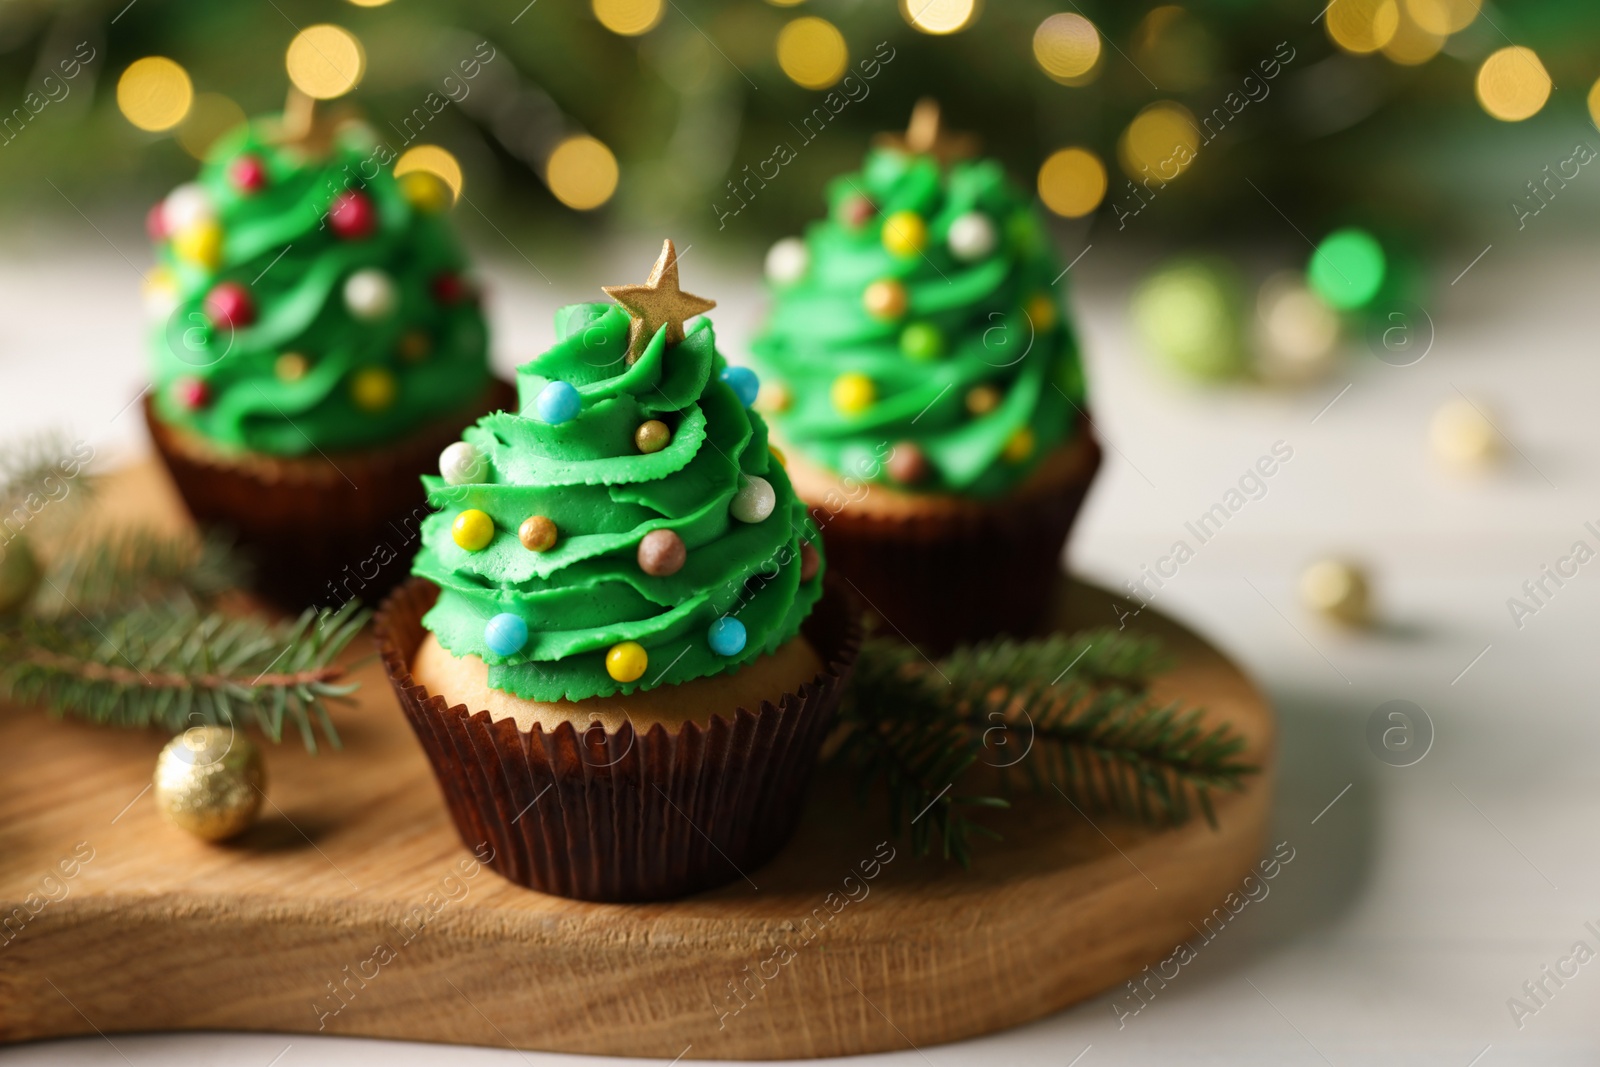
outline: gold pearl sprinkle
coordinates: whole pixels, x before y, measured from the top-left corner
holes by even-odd
[[[966,394],[965,403],[969,412],[976,416],[986,415],[997,408],[1001,398],[997,389],[988,385],[976,386]]]
[[[287,352],[277,357],[274,367],[276,375],[281,381],[292,382],[300,380],[308,373],[310,365],[308,360],[304,355],[294,352]]]

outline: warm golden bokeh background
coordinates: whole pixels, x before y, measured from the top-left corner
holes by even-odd
[[[869,133],[900,126],[917,96],[938,94],[952,124],[976,130],[1017,175],[1034,175],[1043,204],[1064,219],[1101,219],[1122,229],[1154,179],[1164,194],[1140,222],[1141,239],[1157,243],[1267,228],[1273,223],[1246,179],[1304,227],[1322,232],[1354,217],[1379,228],[1396,221],[1420,245],[1478,230],[1529,179],[1498,161],[1541,143],[1553,153],[1594,132],[1600,62],[1585,45],[1600,31],[1600,7],[1566,0],[1483,7],[1478,0],[1335,0],[1326,7],[1284,0],[1213,0],[1184,4],[946,0],[902,0],[896,5],[820,0],[585,0],[495,3],[394,0],[213,6],[144,2],[116,9],[37,1],[0,9],[0,95],[6,205],[0,211],[63,210],[46,177],[70,197],[145,203],[186,177],[213,139],[246,116],[279,110],[291,77],[312,98],[353,100],[382,131],[428,148],[408,165],[436,169],[502,224],[577,239],[594,226],[648,219],[672,226],[717,226],[741,182],[766,169],[778,143],[797,152],[770,194],[752,198],[731,238],[760,244],[814,214],[822,181],[854,164]],[[469,80],[457,70],[474,52],[493,57]],[[60,65],[77,51],[82,70],[67,80]]]

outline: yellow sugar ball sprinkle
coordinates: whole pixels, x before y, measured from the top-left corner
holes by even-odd
[[[1003,448],[1002,455],[1007,462],[1014,464],[1024,462],[1033,454],[1035,446],[1035,435],[1031,428],[1025,426],[1017,430],[1008,440]]]
[[[145,300],[153,304],[176,300],[178,296],[178,284],[173,272],[164,266],[157,266],[152,268],[145,276],[142,289]]]
[[[857,414],[869,408],[876,398],[876,391],[872,380],[864,374],[857,372],[848,372],[836,378],[831,387],[830,395],[835,408],[843,414]]]
[[[374,412],[386,409],[394,403],[398,392],[398,385],[393,374],[384,368],[367,368],[357,372],[352,379],[350,389],[353,402],[362,410]]]
[[[628,683],[636,680],[644,674],[648,665],[648,656],[646,650],[636,642],[629,641],[613,645],[607,653],[605,661],[607,671],[611,678],[619,682]]]
[[[1036,333],[1048,332],[1055,326],[1058,318],[1056,305],[1049,295],[1041,292],[1031,297],[1024,306],[1024,311]]]
[[[456,544],[464,550],[476,552],[487,546],[494,536],[495,529],[493,520],[483,511],[476,509],[467,509],[458,514],[452,526],[452,537]]]
[[[909,257],[921,253],[926,246],[928,237],[927,226],[921,216],[912,211],[899,211],[889,216],[885,221],[882,232],[882,244],[891,254],[902,257]]]
[[[423,213],[437,213],[450,206],[452,199],[451,191],[440,178],[431,173],[418,170],[404,174],[399,180],[403,195],[412,206]]]
[[[212,221],[204,221],[190,226],[176,234],[173,240],[174,251],[180,258],[214,271],[221,264],[223,236],[220,226]]]

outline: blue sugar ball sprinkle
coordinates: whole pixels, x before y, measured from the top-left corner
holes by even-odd
[[[581,398],[577,389],[567,382],[554,381],[546,385],[537,396],[535,404],[539,420],[547,424],[558,425],[570,421],[579,414],[581,407]]]
[[[723,369],[720,379],[730,386],[742,404],[748,408],[754,403],[759,392],[759,379],[756,373],[747,367],[735,366]]]
[[[747,640],[747,631],[743,623],[732,617],[721,617],[708,628],[708,642],[713,652],[724,657],[736,655],[744,650]]]
[[[509,613],[501,613],[490,619],[484,630],[485,643],[492,652],[499,656],[512,656],[520,652],[527,642],[529,635],[527,623],[519,616]]]

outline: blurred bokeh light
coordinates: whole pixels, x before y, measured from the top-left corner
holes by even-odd
[[[156,132],[168,130],[182,122],[192,106],[194,93],[190,77],[183,67],[172,60],[161,56],[152,56],[137,60],[125,69],[117,84],[117,100],[119,108],[130,123],[141,129]]]

